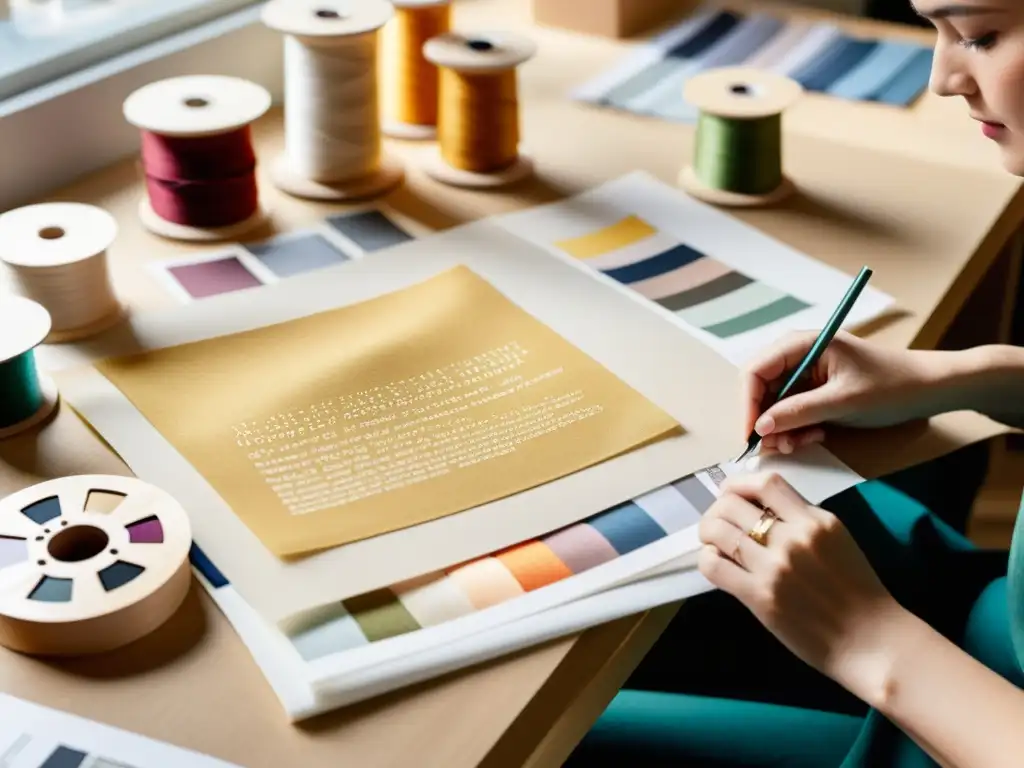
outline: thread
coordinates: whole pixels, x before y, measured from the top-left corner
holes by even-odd
[[[379,168],[382,142],[378,121],[377,40],[376,34],[368,33],[336,39],[331,46],[309,46],[296,37],[286,37],[284,52],[285,74],[285,142],[288,159],[294,171],[311,180],[331,183],[344,182],[370,175]]]
[[[26,430],[47,418],[57,405],[57,396],[52,380],[40,373],[34,350],[45,338],[50,330],[50,317],[43,306],[21,296],[8,296],[0,299],[0,440]]]
[[[441,72],[439,131],[438,138],[442,158],[454,168],[476,173],[494,173],[508,168],[517,161],[519,141],[519,111],[516,74],[515,70],[492,73],[464,73],[444,67]]]
[[[424,56],[439,68],[438,161],[428,166],[427,171],[438,180],[459,186],[476,187],[499,186],[517,181],[532,172],[532,164],[520,152],[520,109],[517,67],[534,55],[535,47],[530,40],[512,35],[482,33],[474,35],[447,34],[431,39],[424,47]]]
[[[423,53],[423,46],[432,38],[449,32],[451,25],[451,8],[449,0],[394,0],[395,15],[383,30],[382,60],[383,66],[382,91],[383,97],[384,133],[395,138],[432,138],[438,121],[439,75],[437,67],[427,60]]]
[[[124,102],[124,113],[128,122],[140,129],[141,153],[140,163],[146,191],[138,209],[143,225],[159,236],[188,241],[232,240],[262,224],[266,216],[260,198],[256,172],[257,156],[253,145],[251,124],[267,112],[272,100],[266,88],[242,79],[223,76],[186,76],[157,81],[134,91]]]
[[[275,184],[287,192],[302,197],[333,199],[369,196],[390,188],[403,178],[392,162],[386,162],[382,148],[378,67],[379,29],[392,18],[393,6],[381,0],[273,0],[262,9],[265,24],[284,33],[285,149],[273,175]]]
[[[82,339],[108,329],[123,319],[124,312],[114,292],[109,275],[107,249],[116,237],[116,222],[108,212],[92,206],[73,203],[54,203],[28,206],[8,212],[0,217],[0,256],[14,293],[39,303],[50,315],[51,329],[45,341],[60,342]]]
[[[752,68],[724,68],[703,73],[691,79],[684,88],[684,97],[699,109],[692,161],[680,174],[680,184],[691,195],[706,202],[726,206],[755,206],[778,202],[791,195],[795,188],[784,172],[782,144],[783,136],[782,112],[803,93],[799,84],[785,77]]]
[[[702,112],[698,118],[694,155],[694,170],[698,178],[712,188],[742,195],[766,195],[776,190],[783,182],[781,142],[782,120],[778,114],[756,119],[730,119]]]
[[[175,137],[144,130],[141,134],[143,168],[150,202],[156,214],[167,221],[190,227],[212,228],[229,226],[248,219],[258,211],[259,199],[256,172],[256,157],[249,126],[224,133],[198,137]]]
[[[34,350],[29,350],[11,359],[0,364],[0,429],[6,429],[30,418],[43,406],[44,396],[38,373]]]

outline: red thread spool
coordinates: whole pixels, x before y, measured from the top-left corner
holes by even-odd
[[[261,209],[256,174],[257,159],[251,136],[251,123],[264,114],[271,104],[270,94],[261,86],[236,78],[217,76],[171,78],[148,85],[131,94],[123,106],[126,119],[141,130],[141,162],[147,194],[140,203],[139,213],[144,225],[156,234],[181,240],[206,241],[233,239],[262,224],[266,213]]]
[[[142,131],[142,159],[150,203],[155,213],[167,221],[192,227],[219,228],[243,221],[256,213],[260,204],[255,173],[256,161],[249,126],[226,134],[192,138],[165,136],[147,131]]]

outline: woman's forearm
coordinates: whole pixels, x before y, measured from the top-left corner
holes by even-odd
[[[941,765],[951,768],[1019,768],[1024,758],[1024,692],[970,656],[912,614],[905,612],[886,633],[889,639],[884,685],[857,693],[910,736]]]
[[[973,410],[1013,427],[1024,428],[1024,347],[1005,345],[985,345],[962,351],[948,352],[928,352],[932,385],[939,393],[938,401],[942,412]]]

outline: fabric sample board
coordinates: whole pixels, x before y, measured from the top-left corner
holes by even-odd
[[[748,66],[791,77],[807,90],[849,100],[874,102],[906,108],[926,89],[932,64],[932,48],[918,44],[850,36],[833,24],[792,21],[761,13],[746,15],[705,6],[666,33],[640,46],[616,66],[578,88],[573,95],[576,100],[689,124],[697,119],[697,109],[683,100],[683,88],[689,79],[705,71],[726,66]]]
[[[497,221],[514,233],[545,248],[577,260],[670,313],[677,322],[738,366],[791,331],[822,328],[854,278],[787,246],[721,210],[695,200],[679,190],[641,173],[632,173],[569,199],[497,217]],[[894,300],[871,285],[864,290],[843,326],[849,328],[875,319],[887,310]]]

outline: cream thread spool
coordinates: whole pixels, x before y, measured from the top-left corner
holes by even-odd
[[[188,557],[192,542],[189,518],[179,503],[163,490],[133,477],[98,475],[75,475],[42,482],[0,500],[0,644],[13,650],[37,656],[80,656],[118,649],[155,631],[177,611],[191,587],[191,571]]]
[[[40,370],[35,355],[35,350],[49,334],[51,327],[50,315],[42,305],[20,296],[0,296],[0,439],[6,439],[41,424],[54,412],[59,400],[57,389],[52,379]]]
[[[296,197],[318,200],[354,200],[375,197],[391,190],[404,180],[404,168],[383,150],[380,125],[378,51],[379,30],[392,18],[393,6],[383,0],[271,0],[262,8],[263,23],[284,35],[285,94],[285,152],[272,167],[271,176],[276,187]]]
[[[392,138],[410,140],[431,140],[436,138],[437,128],[439,77],[437,67],[426,59],[423,53],[423,47],[429,39],[449,32],[451,24],[451,0],[392,0],[396,15],[382,28],[382,58],[381,56],[383,133]]]
[[[9,276],[14,292],[41,304],[51,316],[51,330],[45,341],[55,343],[79,340],[105,331],[123,320],[125,312],[114,293],[108,270],[107,250],[118,235],[116,221],[108,212],[93,206],[75,203],[47,203],[23,207],[0,215],[0,260]]]
[[[475,34],[451,33],[430,39],[424,47],[424,57],[441,69],[440,110],[438,128],[439,150],[429,156],[424,169],[433,179],[452,186],[481,189],[505,187],[531,176],[534,170],[532,161],[519,146],[520,115],[518,97],[517,68],[535,55],[537,46],[528,38],[515,34],[482,32]],[[507,121],[499,107],[475,115],[458,114],[456,89],[471,90],[501,87],[504,78],[504,86],[516,91],[509,105],[515,114]],[[514,157],[505,166],[486,170],[464,167],[458,147],[485,146],[489,143],[506,143],[515,145]]]
[[[717,69],[695,76],[684,86],[683,97],[699,109],[700,114],[695,138],[693,159],[679,174],[679,184],[690,195],[705,202],[725,207],[751,207],[768,205],[783,201],[795,192],[796,187],[783,171],[781,115],[803,94],[802,86],[789,78],[759,69],[738,67]]]
[[[151,83],[131,93],[122,106],[126,120],[139,129],[169,139],[207,139],[244,130],[268,111],[272,102],[270,93],[260,85],[239,78],[209,75],[177,77]],[[144,195],[139,204],[138,212],[143,225],[154,234],[171,239],[198,242],[215,242],[235,239],[261,226],[267,221],[268,211],[259,199],[255,211],[246,218],[221,226],[196,226],[167,220],[156,213],[148,195]]]

